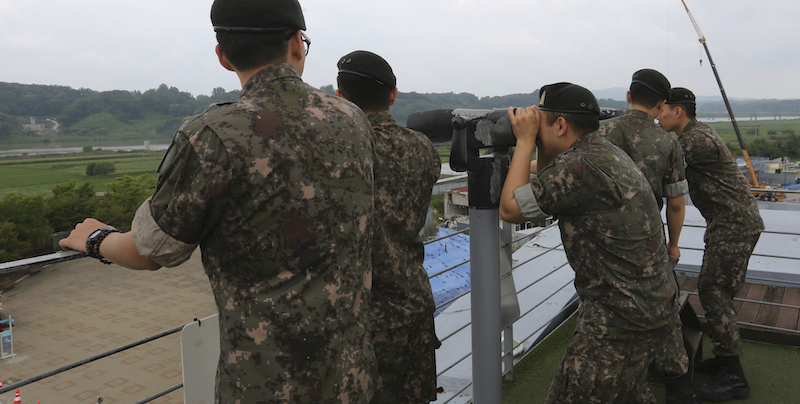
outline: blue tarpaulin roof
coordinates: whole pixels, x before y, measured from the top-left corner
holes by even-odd
[[[426,245],[424,266],[429,276],[470,259],[469,237],[462,234],[457,235]],[[435,316],[448,306],[438,307],[448,301],[470,289],[470,264],[466,263],[440,275],[429,279],[437,308]],[[440,237],[456,232],[449,229],[440,228],[436,237]]]

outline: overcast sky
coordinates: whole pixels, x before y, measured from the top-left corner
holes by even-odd
[[[653,68],[667,75],[673,86],[688,87],[699,96],[720,95],[712,70],[681,0],[301,0],[312,44],[303,79],[315,87],[335,83],[336,63],[341,56],[357,48],[381,54],[394,68],[400,92],[470,92],[480,97],[533,92],[544,84],[567,80],[594,90],[628,86],[632,72],[644,67]],[[236,76],[220,67],[214,54],[215,40],[209,17],[211,0],[0,0],[0,81],[28,84],[52,84],[103,91],[119,89],[144,91],[164,83],[195,95],[210,94],[213,88],[240,89]],[[800,99],[800,8],[796,0],[770,0],[759,2],[736,0],[686,0],[706,39],[729,97]],[[613,98],[624,100],[624,92]]]

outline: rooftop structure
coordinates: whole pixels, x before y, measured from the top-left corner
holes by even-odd
[[[197,253],[181,267],[156,271],[135,271],[101,264],[94,259],[79,259],[42,268],[4,293],[4,316],[10,313],[16,321],[14,328],[16,356],[0,361],[0,378],[6,386],[175,328],[215,313],[213,297]],[[182,384],[180,340],[176,333],[148,343],[66,371],[20,388],[23,400],[43,403],[88,402],[102,395],[106,403],[151,402],[142,400]],[[515,363],[525,362],[537,357],[541,336],[551,330],[576,307],[573,272],[566,260],[557,227],[523,230],[514,239],[525,244],[513,254],[513,277],[522,316],[514,323],[512,340]],[[437,353],[437,371],[442,389],[438,403],[468,403],[472,397],[471,304],[468,286],[469,258],[466,235],[444,230],[440,237],[453,236],[436,240],[426,246],[426,265],[437,304],[436,328],[443,345]],[[751,259],[746,298],[774,295],[777,287],[795,287],[800,285],[800,233],[796,228],[800,213],[761,209],[767,227]],[[702,260],[704,220],[695,208],[688,207],[681,243],[682,258],[678,268],[690,285]],[[785,300],[777,308],[777,317],[764,313],[762,317],[783,318],[781,325],[798,322],[799,303]],[[151,401],[162,403],[183,403],[183,390],[179,388]],[[757,377],[752,380],[754,399],[770,391],[755,381],[764,379]],[[14,391],[0,393],[0,402],[12,403]],[[551,373],[538,376],[544,386],[549,385]],[[759,307],[748,319],[756,324],[761,312]],[[564,351],[555,350],[550,361],[558,362]],[[784,355],[800,355],[800,350],[790,348]],[[514,378],[527,378],[525,374],[514,371]],[[757,369],[768,374],[779,369]],[[762,334],[775,331],[766,328],[757,331]],[[744,359],[746,367],[750,358],[747,350]],[[506,366],[503,371],[510,374],[512,367]],[[796,293],[783,291],[784,297]]]

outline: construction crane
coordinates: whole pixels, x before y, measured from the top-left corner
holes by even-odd
[[[707,44],[706,39],[684,0],[681,0],[688,15],[698,35],[699,41],[703,46],[721,92],[722,97],[727,109],[736,135],[753,183],[753,188],[765,189],[765,186],[759,184],[749,155],[742,137],[740,131],[725,90],[720,78],[715,64],[712,58]],[[753,193],[760,199],[773,201],[786,198],[785,194],[766,191],[754,191]]]

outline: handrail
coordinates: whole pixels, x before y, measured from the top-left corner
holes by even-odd
[[[800,193],[800,190],[790,190],[775,188],[768,189],[764,188],[750,188],[751,193],[752,192],[765,192],[786,193]]]
[[[554,222],[528,235],[523,236],[518,238],[511,241],[512,245],[523,241],[524,240],[531,239],[544,231],[553,227],[557,225],[559,221],[554,221]]]
[[[800,232],[781,232],[765,230],[760,233],[763,234],[772,234],[785,235],[800,236]],[[703,225],[698,225],[688,224],[684,223],[682,227],[687,228],[685,227],[698,228],[707,228],[707,226]],[[666,223],[663,224],[666,225]]]
[[[448,234],[444,236],[429,240],[426,241],[422,244],[426,245],[445,239],[450,238],[456,235],[465,233],[469,231],[469,226],[468,228],[455,232]]]
[[[754,252],[750,256],[757,257],[776,258],[780,259],[799,260],[800,258],[796,257],[784,256],[773,255],[767,254],[758,254]],[[698,251],[705,251],[705,249],[703,248],[689,247],[678,247],[683,250]]]
[[[471,351],[470,353],[461,358],[450,366],[445,369],[441,372],[437,373],[437,377],[438,377],[462,362],[472,355]],[[448,399],[444,404],[448,403],[456,398],[474,383],[468,383],[468,384]],[[578,299],[574,299],[569,303],[551,319],[551,321],[567,311],[571,305]],[[524,343],[524,341],[530,338],[549,324],[549,322],[541,326],[526,338],[519,344],[514,347],[515,349]],[[521,360],[528,356],[534,349],[544,341],[544,339],[522,355]],[[550,332],[549,336],[559,328],[557,327]]]
[[[768,330],[777,331],[796,334],[800,334],[800,331],[796,330],[764,325],[746,322],[741,321],[737,321],[737,325],[744,325],[749,327],[766,329]],[[697,315],[698,320],[707,318],[703,315]]]
[[[469,259],[462,262],[452,266],[444,269],[429,276],[428,278],[430,279],[439,276],[456,268],[466,264],[470,262],[470,260]]]
[[[796,281],[786,280],[780,279],[755,277],[746,275],[745,282],[748,280],[755,280],[783,284],[796,285],[800,285],[800,282]],[[676,272],[682,272],[695,273],[699,274],[701,271],[699,270],[676,268]],[[796,260],[798,258],[791,258]]]
[[[89,357],[84,359],[58,368],[0,388],[0,394],[25,386],[32,383],[89,363],[146,343],[178,332],[182,330],[184,326],[181,326],[146,338],[139,341],[122,346],[106,352]]]
[[[774,302],[760,301],[742,298],[738,298],[734,297],[733,301],[738,301],[742,302],[751,303],[761,304],[770,306],[781,307],[796,309],[800,309],[800,306],[790,305]],[[691,295],[695,295],[699,296],[699,292],[686,291],[687,294]]]
[[[468,289],[460,294],[446,301],[435,307],[435,311],[446,306],[452,303],[456,300],[464,296],[470,292],[470,290]]]
[[[86,254],[78,251],[59,251],[54,253],[28,258],[12,261],[0,263],[0,275],[10,273],[16,272],[33,267],[43,266],[85,257],[87,256]]]
[[[165,390],[135,403],[136,404],[143,404],[148,403],[156,399],[166,395],[172,392],[184,387],[184,383],[179,383],[181,384],[176,385]]]
[[[542,247],[546,249],[546,251],[535,256],[523,262],[519,263],[515,266],[512,268],[515,269],[534,260],[535,259],[541,257],[541,256],[556,250],[564,244],[562,243],[559,244],[553,247]]]

